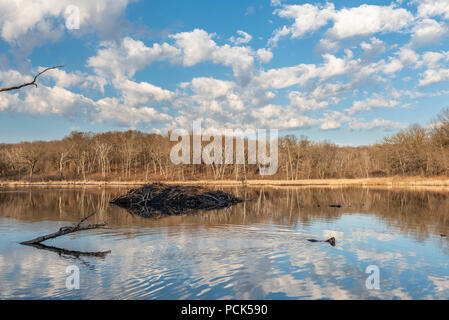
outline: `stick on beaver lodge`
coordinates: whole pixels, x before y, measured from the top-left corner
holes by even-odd
[[[129,212],[144,217],[155,217],[163,215],[177,215],[189,213],[199,210],[213,210],[226,208],[245,200],[238,198],[231,194],[218,190],[207,190],[199,186],[166,185],[161,183],[154,183],[145,185],[139,188],[130,190],[127,194],[118,196],[109,203],[128,209]]]

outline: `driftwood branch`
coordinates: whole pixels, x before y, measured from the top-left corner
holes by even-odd
[[[81,220],[80,221],[75,227],[80,227],[81,224],[96,213],[95,211],[93,212],[87,216],[85,217]]]
[[[37,80],[39,76],[50,70],[55,69],[63,68],[64,66],[60,65],[62,66],[56,66],[47,68],[40,72],[34,77],[33,81],[16,86],[11,87],[7,88],[0,88],[0,92],[16,90],[22,89],[21,88],[33,85],[36,87],[37,87]]]
[[[95,211],[84,218],[74,226],[68,226],[62,227],[56,232],[33,239],[28,241],[22,242],[19,244],[28,245],[34,245],[41,244],[41,242],[61,236],[80,231],[106,227],[106,223],[84,225],[81,224],[96,213]]]
[[[99,228],[105,227],[107,223],[99,223],[101,224],[97,224],[82,226],[64,227],[60,228],[57,232],[36,238],[28,241],[22,242],[20,243],[25,245],[38,244],[44,241],[55,238],[61,236],[76,232],[81,231]]]

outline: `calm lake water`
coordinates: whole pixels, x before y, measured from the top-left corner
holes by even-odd
[[[109,200],[127,190],[116,188],[57,189],[56,188],[0,189],[0,299],[282,299],[449,299],[449,239],[439,235],[449,233],[449,195],[444,193],[371,190],[363,189],[249,188],[249,196],[253,201],[220,211],[200,212],[191,215],[148,219],[129,214],[126,210],[108,205]],[[61,227],[76,222],[94,210],[98,213],[88,220],[92,223],[107,222],[110,228],[79,232],[45,242],[49,246],[87,252],[112,250],[105,258],[73,256],[21,245],[18,242],[56,231]],[[80,271],[80,290],[66,289],[66,267],[76,265]],[[371,264],[379,268],[380,290],[367,290],[366,281],[370,274],[365,272]],[[311,243],[307,239],[326,239],[333,235],[337,241],[335,248],[322,242]],[[240,188],[224,188],[239,196]],[[329,208],[330,204],[341,204],[342,208]]]

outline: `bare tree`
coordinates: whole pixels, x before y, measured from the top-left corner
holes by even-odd
[[[69,157],[71,152],[75,145],[73,143],[69,148],[65,149],[65,148],[60,151],[59,154],[59,171],[60,179],[63,179],[63,171],[64,165],[70,161],[70,159]]]
[[[97,141],[95,145],[95,149],[98,156],[99,162],[101,167],[102,175],[105,180],[106,177],[106,172],[108,161],[108,157],[112,147],[110,144]]]
[[[40,154],[41,150],[40,150],[39,146],[36,145],[36,143],[25,143],[19,152],[19,158],[22,163],[28,168],[29,174],[29,180],[32,181],[33,175],[35,171],[36,166],[40,158]]]

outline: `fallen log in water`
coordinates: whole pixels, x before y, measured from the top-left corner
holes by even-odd
[[[54,247],[41,244],[41,242],[58,237],[72,233],[80,231],[102,228],[106,227],[106,223],[92,224],[86,225],[82,225],[83,222],[95,214],[95,211],[84,218],[74,226],[66,226],[61,228],[56,232],[46,235],[27,241],[22,242],[19,244],[25,245],[32,246],[36,248],[55,252],[60,254],[71,255],[77,257],[81,256],[104,257],[112,251],[96,252],[82,252],[78,251],[68,250],[61,248]]]
[[[219,190],[211,191],[198,186],[167,185],[160,183],[147,184],[139,188],[130,190],[127,194],[119,196],[112,200],[111,203],[124,208],[128,209],[130,213],[145,217],[153,217],[163,215],[176,215],[188,213],[198,210],[213,210],[225,208],[244,201],[243,199],[238,198],[231,194]]]
[[[22,242],[21,243],[21,244],[26,245],[38,244],[44,241],[72,233],[85,230],[89,230],[99,228],[105,227],[106,225],[105,223],[101,223],[99,224],[90,225],[82,226],[78,226],[68,227],[68,226],[60,228],[57,232],[42,236],[28,241]]]

